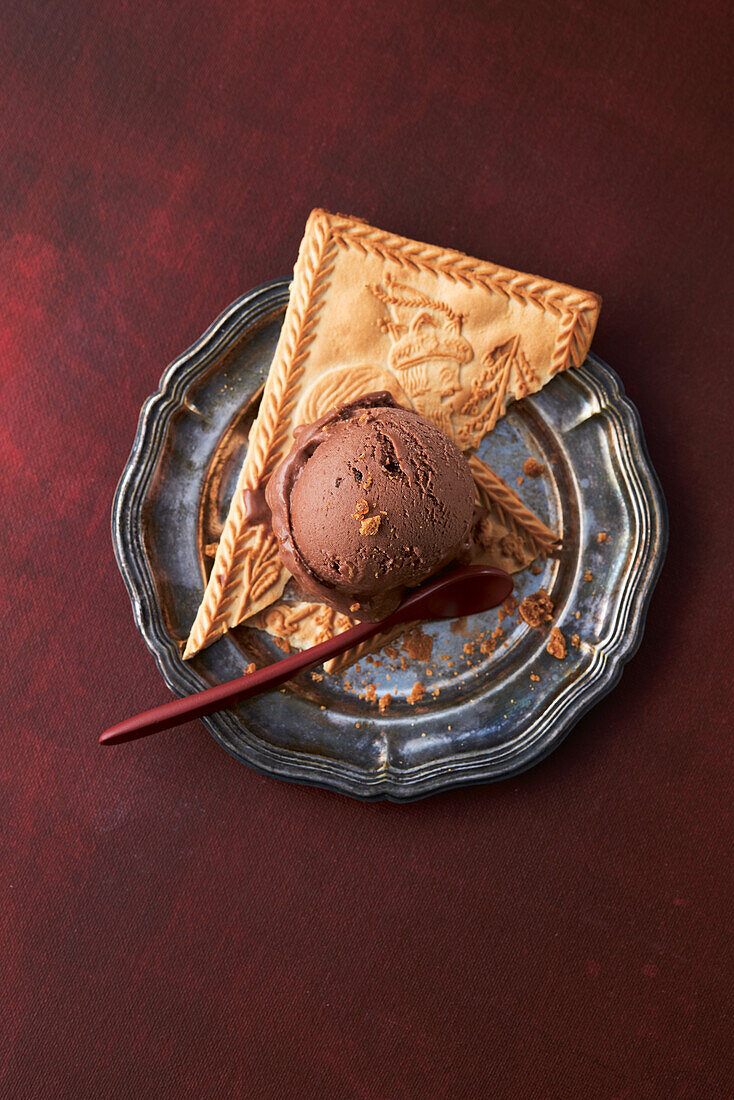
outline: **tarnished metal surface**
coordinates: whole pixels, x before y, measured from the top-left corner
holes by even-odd
[[[562,533],[564,550],[535,577],[527,571],[515,579],[518,599],[544,585],[557,605],[556,622],[568,640],[577,632],[582,642],[561,662],[545,652],[547,634],[506,619],[506,636],[493,655],[465,654],[466,636],[452,632],[448,624],[430,624],[425,630],[436,638],[430,676],[422,663],[392,661],[316,681],[304,676],[292,686],[203,720],[218,741],[237,758],[264,772],[368,798],[409,799],[460,784],[503,778],[529,766],[553,749],[583,713],[615,684],[640,639],[649,598],[664,558],[667,530],[664,500],[642,438],[638,416],[611,369],[591,355],[582,369],[560,375],[540,393],[514,406],[480,447],[479,455],[513,486],[528,454],[546,466],[551,476],[524,480],[519,495],[545,522]],[[239,676],[250,659],[275,660],[282,654],[269,637],[242,627],[185,663],[179,655],[204,589],[208,545],[216,541],[225,517],[259,395],[274,349],[287,300],[288,282],[281,279],[241,297],[164,374],[158,391],[144,405],[135,442],[112,508],[115,553],[133,602],[136,621],[171,690],[181,695]],[[394,699],[384,716],[355,696],[364,680]],[[498,618],[495,612],[469,620],[468,634],[493,630]],[[422,704],[411,706],[405,699],[417,679],[428,689]],[[608,532],[610,540],[599,544],[597,533]]]

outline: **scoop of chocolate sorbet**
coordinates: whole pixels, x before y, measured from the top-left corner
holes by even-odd
[[[335,410],[312,425],[296,430],[294,447],[269,482],[266,492],[281,558],[303,592],[357,618],[378,621],[397,607],[406,588],[416,586],[457,558],[465,550],[472,520],[475,488],[469,466],[454,442],[441,430],[415,412],[399,407],[388,393],[376,393]]]

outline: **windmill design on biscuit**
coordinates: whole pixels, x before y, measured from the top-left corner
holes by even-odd
[[[414,288],[396,281],[390,273],[386,273],[381,284],[369,284],[368,289],[387,309],[387,315],[378,322],[381,331],[390,337],[392,344],[388,357],[388,366],[398,377],[402,386],[418,412],[435,423],[447,433],[452,435],[452,410],[450,399],[461,390],[460,369],[474,357],[473,348],[461,334],[464,317],[445,303],[433,299]]]
[[[455,410],[462,418],[456,432],[458,441],[465,446],[471,446],[475,438],[493,430],[498,418],[504,414],[506,406],[513,397],[518,399],[538,389],[538,374],[523,352],[518,334],[485,353],[481,359],[482,369],[479,375],[472,379],[468,391],[463,392],[456,400],[462,404]]]

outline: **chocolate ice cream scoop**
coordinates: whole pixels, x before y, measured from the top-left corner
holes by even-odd
[[[467,549],[473,511],[474,485],[470,469],[460,450],[446,434],[415,412],[397,406],[389,393],[381,392],[365,396],[296,431],[293,449],[271,477],[266,492],[281,558],[305,594],[362,620],[375,621],[390,613],[398,604],[406,587],[414,587],[456,559]]]

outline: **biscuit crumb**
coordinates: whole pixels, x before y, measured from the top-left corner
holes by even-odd
[[[597,535],[597,542],[601,544],[611,540],[607,532],[599,532]]]
[[[580,638],[578,634],[574,633],[571,639],[571,643],[574,648],[578,649],[580,644]]]
[[[433,637],[425,634],[419,626],[403,635],[402,647],[411,659],[426,662],[430,660],[433,648]]]
[[[524,481],[524,477],[520,476],[516,477],[516,482],[519,488],[523,483]]]
[[[542,572],[542,565],[536,564],[531,567],[530,571],[532,575],[539,576]]]
[[[374,684],[366,684],[365,699],[369,704],[373,704],[377,701],[376,692],[376,688]]]
[[[392,700],[392,694],[386,693],[379,699],[378,708],[380,713],[383,714],[385,713],[391,704]]]
[[[504,632],[499,624],[493,631],[489,638],[482,640],[480,644],[480,653],[484,655],[489,655],[493,653],[499,641],[501,641],[504,637]]]
[[[544,623],[551,620],[553,616],[554,605],[544,588],[540,588],[538,592],[525,597],[519,606],[519,613],[523,620],[531,627],[539,627]]]
[[[501,538],[499,543],[502,553],[507,557],[511,557],[520,565],[524,564],[525,556],[525,550],[523,541],[518,536],[513,533],[508,533]]]
[[[363,481],[364,488],[369,489],[373,482],[373,476],[368,472]]]
[[[410,693],[407,697],[407,702],[412,705],[414,705],[422,699],[426,692],[424,685],[420,681],[416,681]]]
[[[512,594],[502,602],[502,608],[508,616],[514,613],[518,606],[518,599]]]
[[[581,613],[580,611],[576,611],[575,616],[576,619],[578,619],[581,617]]]
[[[360,610],[360,606],[361,606],[359,602],[355,602],[350,605],[349,610],[352,612],[356,612]]]
[[[352,514],[354,519],[361,519],[368,514],[370,507],[369,503],[366,500],[362,499],[356,503],[354,513]]]
[[[381,521],[381,515],[377,514],[376,515],[370,516],[361,520],[360,525],[360,534],[365,535],[373,535],[377,533],[380,527]]]
[[[530,676],[531,681],[535,682],[539,682],[540,681],[540,677],[534,673],[531,673]]]
[[[468,657],[473,656],[475,649],[475,642],[468,642],[464,644],[463,649],[464,654]]]
[[[565,638],[559,628],[552,627],[546,650],[550,655],[560,660],[565,659],[567,652]]]
[[[384,647],[384,652],[386,656],[390,659],[394,659],[398,657],[398,652],[395,646],[389,644]]]
[[[256,665],[254,662],[250,662],[245,669],[245,674],[253,674],[256,670]]]
[[[492,548],[496,540],[491,522],[485,517],[479,521],[474,531],[474,538],[484,550]]]
[[[532,458],[525,459],[523,466],[523,471],[526,476],[534,478],[541,477],[546,471],[546,467]]]
[[[587,570],[584,575],[583,580],[586,582],[590,582],[593,580],[593,576],[589,569]]]

